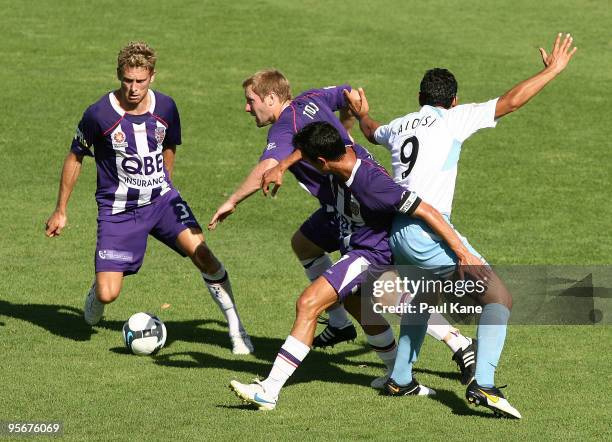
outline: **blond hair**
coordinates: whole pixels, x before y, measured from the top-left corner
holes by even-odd
[[[242,86],[245,89],[250,86],[255,94],[257,94],[261,99],[273,92],[278,97],[281,102],[291,99],[291,89],[290,84],[286,77],[279,71],[275,69],[268,69],[259,71],[243,81]]]
[[[142,67],[147,69],[152,73],[154,72],[156,60],[156,54],[154,49],[149,46],[146,42],[140,41],[133,41],[119,51],[117,62],[117,76],[121,80],[125,67]]]

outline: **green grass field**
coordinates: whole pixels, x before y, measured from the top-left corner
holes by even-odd
[[[567,70],[525,108],[501,121],[497,129],[481,132],[464,145],[455,200],[454,224],[494,264],[610,264],[612,207],[609,93],[612,74],[609,3],[596,1],[430,2],[217,1],[151,2],[133,4],[111,0],[97,2],[0,0],[2,15],[0,153],[6,161],[0,185],[0,421],[29,420],[64,421],[64,436],[71,440],[288,440],[344,440],[611,439],[611,328],[607,326],[511,326],[497,377],[525,418],[520,421],[496,420],[486,410],[467,407],[449,351],[428,338],[416,370],[420,380],[441,392],[436,400],[380,397],[367,384],[383,370],[360,333],[358,341],[327,352],[312,351],[283,392],[277,411],[262,414],[242,406],[227,387],[230,380],[265,376],[293,321],[295,299],[307,282],[288,245],[292,233],[317,206],[290,178],[275,201],[255,195],[206,239],[231,272],[237,303],[257,349],[256,356],[233,357],[220,315],[191,264],[152,239],[140,274],[126,279],[121,298],[108,308],[102,325],[90,329],[82,320],[82,299],[92,280],[96,228],[95,165],[87,159],[69,206],[69,226],[59,239],[45,239],[42,226],[54,207],[61,165],[84,108],[118,84],[114,75],[117,50],[130,40],[146,39],[159,55],[155,88],[174,97],[182,114],[183,144],[179,151],[173,180],[203,225],[253,166],[266,143],[266,129],[257,129],[244,109],[241,81],[258,69],[274,66],[285,72],[295,91],[345,82],[366,88],[374,117],[385,122],[417,107],[416,96],[423,71],[439,65],[453,70],[459,81],[459,98],[464,102],[489,100],[541,68],[537,46],[550,46],[557,31],[572,32],[579,50]],[[155,357],[136,358],[123,351],[120,330],[124,321],[137,310],[158,313],[168,326],[168,345]],[[389,158],[382,148],[371,150],[387,166]]]

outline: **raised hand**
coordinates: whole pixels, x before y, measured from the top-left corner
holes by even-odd
[[[368,114],[369,110],[369,105],[366,97],[363,88],[358,88],[357,90],[359,97],[359,99],[353,94],[347,90],[343,90],[344,95],[346,99],[347,103],[349,109],[357,119],[361,119],[364,116]]]
[[[576,51],[577,51],[577,47],[572,48],[573,38],[568,32],[562,42],[562,33],[559,33],[556,38],[554,45],[550,54],[548,54],[544,48],[539,48],[542,60],[546,68],[550,68],[556,73],[563,71]]]

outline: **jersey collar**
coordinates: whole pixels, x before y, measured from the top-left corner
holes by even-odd
[[[122,117],[127,113],[122,109],[116,97],[115,96],[113,91],[111,91],[108,96],[110,104],[115,111]],[[153,90],[149,89],[148,93],[150,101],[150,106],[148,110],[149,113],[153,114],[155,109],[156,103],[156,98]]]
[[[361,164],[361,159],[357,159],[353,168],[351,174],[349,178],[346,182],[345,185],[349,188],[354,180],[356,174]]]

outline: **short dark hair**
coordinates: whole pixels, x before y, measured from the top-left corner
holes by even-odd
[[[453,100],[457,94],[457,82],[453,74],[446,69],[440,68],[435,68],[427,71],[424,76],[420,84],[419,102],[421,106],[427,105],[436,106],[440,106],[449,109]]]
[[[346,152],[346,146],[338,131],[334,126],[326,122],[321,121],[311,123],[304,127],[293,136],[293,144],[296,148],[301,150],[303,155],[308,159],[315,161],[318,157],[322,157],[328,160],[339,160]]]

